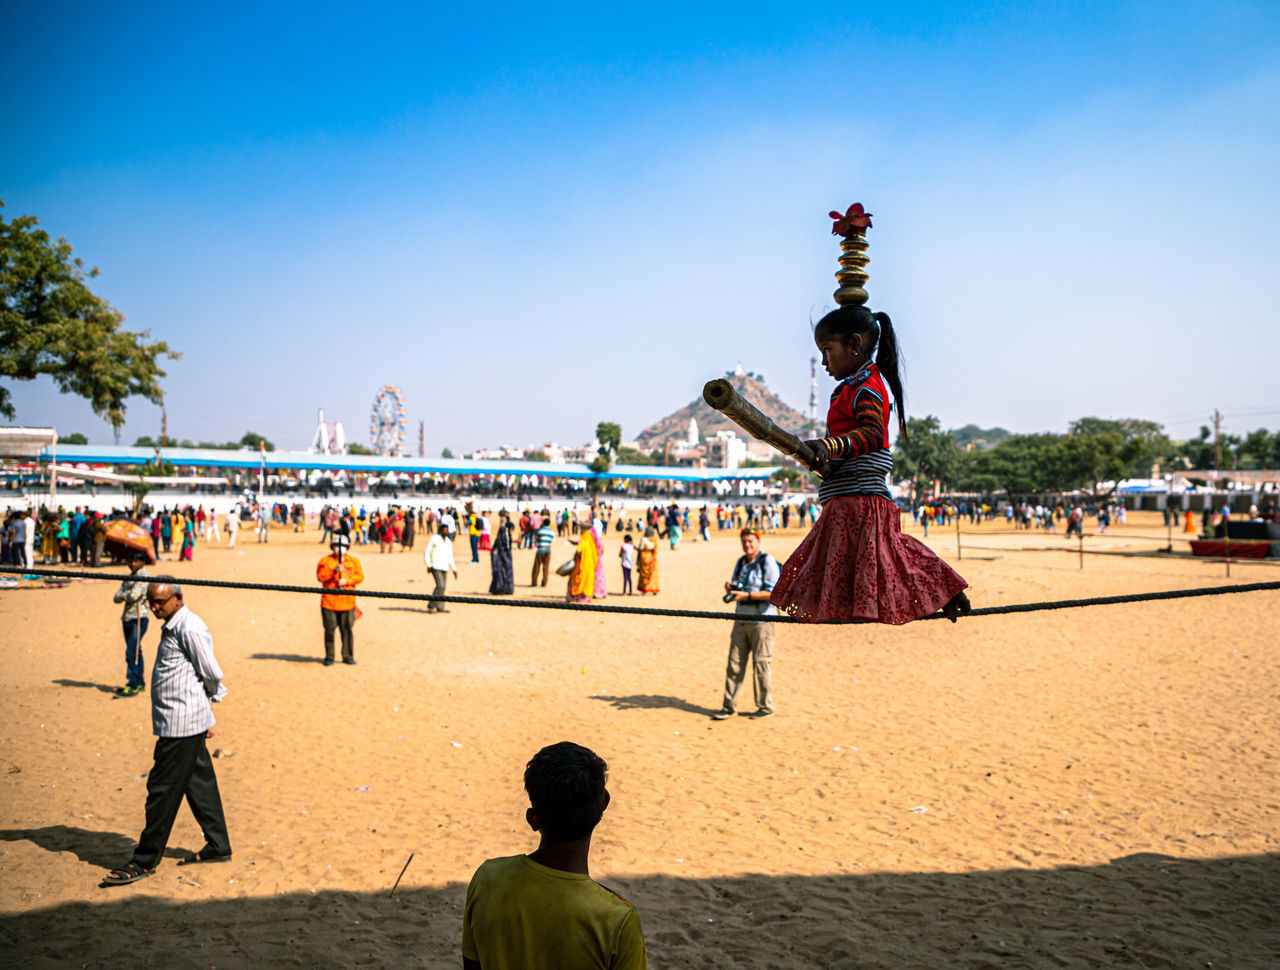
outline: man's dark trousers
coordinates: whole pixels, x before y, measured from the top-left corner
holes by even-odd
[[[216,776],[206,744],[205,734],[183,738],[156,738],[153,767],[147,779],[146,822],[132,861],[146,870],[155,868],[164,853],[179,807],[185,797],[204,835],[206,847],[220,854],[229,855],[231,851]]]
[[[334,661],[335,629],[340,631],[342,643],[342,657],[344,661],[354,660],[353,633],[354,609],[341,611],[330,610],[321,607],[324,634],[325,660]]]
[[[432,594],[433,599],[429,603],[427,609],[428,613],[447,611],[443,603],[438,600],[445,595],[448,575],[446,570],[432,568],[430,571],[435,581],[435,588]]]

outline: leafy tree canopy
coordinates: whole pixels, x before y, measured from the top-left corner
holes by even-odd
[[[161,357],[179,358],[164,341],[147,342],[149,331],[133,332],[123,329],[124,315],[90,290],[86,282],[98,276],[98,268],[86,269],[65,239],[52,240],[33,216],[24,215],[8,222],[0,216],[0,377],[26,381],[48,374],[60,391],[87,398],[94,412],[118,430],[125,421],[125,399],[136,394],[157,405],[163,404]],[[0,385],[0,414],[13,419],[16,414],[9,390]]]
[[[908,439],[906,443],[899,441],[897,455],[898,474],[924,480],[938,479],[944,490],[948,490],[954,483],[959,470],[962,453],[951,434],[942,430],[939,419],[931,414],[923,418],[909,418],[907,424]]]
[[[620,424],[612,422],[601,422],[597,424],[596,437],[602,448],[616,452],[621,444],[622,432]]]
[[[261,446],[267,451],[275,451],[275,446],[271,441],[260,435],[251,431],[246,431],[239,442],[239,446],[255,449]]]
[[[355,455],[373,455],[372,449],[355,442],[348,442],[347,447],[347,453]],[[448,453],[448,449],[445,449],[444,457],[452,457],[452,453]]]
[[[544,451],[538,450],[534,450],[532,451],[526,452],[524,457],[526,461],[535,462],[548,462],[548,456]]]
[[[452,459],[454,456],[453,452],[448,447],[442,448],[441,457],[447,459]],[[372,454],[368,449],[363,449],[359,452],[353,452],[356,453]],[[348,445],[348,450],[352,452],[352,447]]]
[[[619,446],[617,450],[617,459],[620,464],[637,465],[651,465],[656,463],[654,458],[648,454],[637,449],[627,446]]]
[[[65,435],[59,436],[57,440],[59,444],[85,445],[89,444],[87,436],[82,433],[73,433]]]

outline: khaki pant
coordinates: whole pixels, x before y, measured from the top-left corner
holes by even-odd
[[[549,571],[550,551],[545,552],[536,552],[532,573],[531,586],[537,586],[539,573],[541,571],[542,578],[541,585],[545,587],[548,583]]]
[[[771,687],[771,662],[775,636],[775,624],[771,622],[735,622],[732,629],[726,675],[723,708],[729,711],[737,711],[736,696],[745,676],[747,662],[751,662],[754,699],[757,709],[772,712],[774,708]]]

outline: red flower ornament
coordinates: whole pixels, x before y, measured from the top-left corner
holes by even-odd
[[[832,234],[848,238],[853,235],[861,235],[867,229],[872,227],[872,214],[865,212],[862,203],[853,203],[843,216],[837,211],[832,211],[828,214],[834,221]]]

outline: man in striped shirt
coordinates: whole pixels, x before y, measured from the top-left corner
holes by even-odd
[[[216,776],[206,744],[215,721],[210,704],[226,694],[207,624],[185,606],[181,587],[170,577],[159,577],[147,587],[147,600],[152,613],[164,623],[151,676],[152,721],[156,740],[153,768],[148,776],[144,829],[130,862],[108,874],[101,886],[126,885],[151,875],[163,855],[179,807],[185,797],[204,834],[205,847],[181,860],[178,865],[228,860],[231,853]]]
[[[531,586],[537,586],[540,571],[542,576],[541,585],[545,587],[548,583],[551,548],[555,537],[551,524],[550,514],[544,509],[540,525],[533,534],[535,546],[535,554],[531,582]]]

